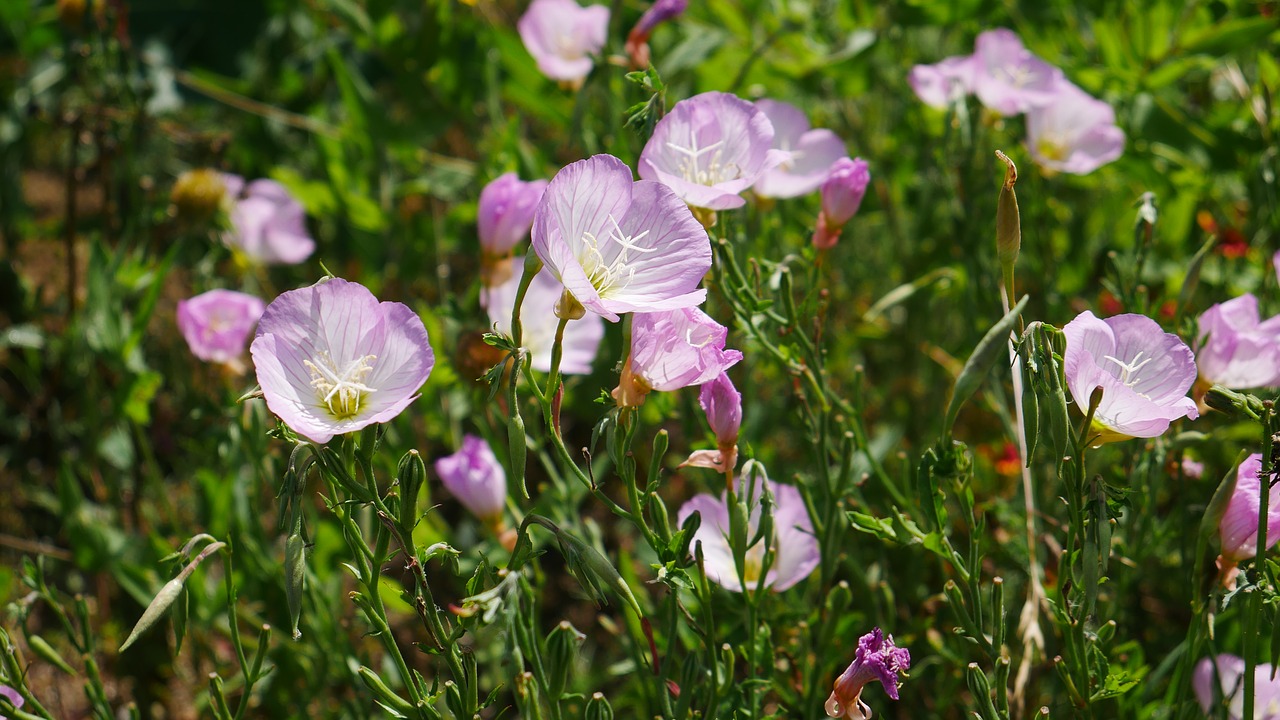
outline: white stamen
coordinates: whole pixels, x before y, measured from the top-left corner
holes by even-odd
[[[376,391],[362,382],[372,370],[372,364],[377,356],[369,355],[357,358],[340,371],[327,352],[321,352],[313,361],[305,359],[304,364],[309,371],[312,379],[311,386],[316,389],[319,401],[326,405],[330,413],[341,420],[358,414],[365,396]]]
[[[1110,355],[1104,356],[1104,359],[1109,360],[1117,364],[1121,369],[1121,373],[1119,378],[1126,387],[1133,388],[1140,379],[1135,375],[1139,370],[1155,358],[1151,357],[1139,362],[1145,353],[1140,351],[1128,364]]]

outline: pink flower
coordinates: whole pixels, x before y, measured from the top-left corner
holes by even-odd
[[[1046,105],[1054,100],[1062,74],[1059,69],[1045,62],[1027,50],[1016,34],[1009,30],[1002,28],[981,33],[975,41],[973,88],[980,101],[986,106],[1006,116],[1026,112],[1035,107]]]
[[[1115,123],[1115,113],[1110,105],[1093,97],[1066,80],[1060,80],[1055,94],[1047,104],[1027,110],[1028,151],[1038,164],[1048,169],[1071,174],[1087,174],[1116,159],[1123,153],[1125,134]]]
[[[178,303],[177,324],[193,354],[201,360],[226,364],[241,372],[244,367],[241,357],[249,336],[265,308],[263,301],[251,295],[223,289],[215,289]]]
[[[1197,665],[1193,673],[1192,683],[1194,691],[1203,710],[1210,717],[1220,717],[1218,708],[1226,707],[1229,720],[1243,720],[1243,676],[1246,669],[1246,660],[1233,655],[1221,654],[1213,658],[1204,658]],[[1271,664],[1258,664],[1255,668],[1255,684],[1254,717],[1248,720],[1275,720],[1280,717],[1280,676],[1273,678]]]
[[[745,203],[739,194],[752,186],[762,174],[787,160],[787,153],[771,149],[775,131],[768,117],[753,104],[728,93],[708,92],[681,101],[658,123],[639,160],[639,173],[642,178],[658,181],[673,189],[682,200],[692,206],[713,210],[737,208]]]
[[[707,578],[733,592],[742,592],[745,584],[746,590],[755,590],[761,583],[775,592],[783,592],[808,577],[820,562],[819,547],[802,497],[797,489],[789,485],[770,483],[762,464],[749,460],[743,467],[743,475],[747,480],[746,489],[738,482],[739,492],[747,492],[747,504],[750,509],[746,536],[748,541],[756,536],[759,527],[762,497],[767,493],[773,496],[773,519],[774,535],[767,543],[759,542],[747,548],[740,579],[730,542],[729,510],[726,498],[703,494],[693,497],[680,508],[677,521],[681,526],[694,511],[701,513],[701,523],[692,541],[701,545]],[[774,552],[774,559],[767,573],[761,573],[767,548]]]
[[[683,308],[671,311],[635,314],[632,323],[632,341],[628,366],[635,380],[641,383],[643,391],[670,391],[710,381],[741,360],[742,352],[724,348],[728,330],[697,308]]]
[[[24,705],[25,701],[22,695],[16,690],[4,685],[0,685],[0,695],[8,699],[15,709],[20,709]],[[0,716],[0,720],[5,720],[5,716]]]
[[[305,224],[305,212],[301,204],[278,182],[266,179],[255,180],[246,184],[239,176],[224,174],[223,178],[229,197],[233,199],[230,212],[232,230],[222,234],[223,242],[257,264],[297,264],[307,259],[314,252],[315,244],[308,234]]]
[[[506,474],[488,443],[479,437],[467,434],[464,439],[461,449],[454,454],[437,459],[434,466],[444,485],[472,514],[485,523],[495,527],[500,525],[507,495]]]
[[[858,211],[870,181],[870,177],[867,163],[860,158],[853,159],[841,158],[831,166],[829,176],[821,186],[822,207],[813,239],[814,246],[819,249],[828,249],[834,246],[838,240],[844,225]]]
[[[710,238],[683,202],[667,186],[650,181],[633,182],[629,167],[611,155],[600,155],[565,166],[551,181],[536,212],[532,233],[532,247],[546,267],[584,308],[616,323],[620,313],[657,311],[696,306],[705,299],[706,291],[698,286],[711,265]]]
[[[938,108],[945,109],[974,90],[976,63],[973,55],[948,57],[936,64],[914,66],[909,73],[908,82],[919,98],[928,105]]]
[[[791,156],[776,168],[766,171],[753,185],[753,192],[762,197],[789,198],[805,195],[814,191],[826,180],[833,163],[847,156],[844,142],[832,131],[825,129],[812,129],[803,111],[791,104],[762,98],[754,105],[768,117],[774,129],[772,147]]]
[[[724,371],[700,387],[699,402],[717,439],[716,451],[697,450],[681,466],[707,467],[722,472],[731,472],[736,465],[737,443],[742,417],[742,398]]]
[[[1184,476],[1193,479],[1198,479],[1202,477],[1205,469],[1204,463],[1197,461],[1189,456],[1184,456],[1181,463],[1181,469]]]
[[[1262,466],[1261,455],[1254,453],[1244,460],[1238,468],[1235,486],[1219,523],[1219,533],[1222,550],[1218,563],[1224,584],[1233,588],[1238,563],[1255,557],[1257,549],[1258,527],[1262,482],[1260,475]],[[1280,538],[1280,484],[1273,484],[1274,475],[1269,479],[1267,535],[1267,548],[1273,547]]]
[[[526,48],[536,61],[539,69],[546,76],[554,80],[569,82],[581,82],[593,69],[593,61],[590,56],[599,53],[606,42],[610,12],[606,6],[594,5],[584,8],[573,0],[534,0],[516,25]]]
[[[554,313],[554,307],[562,292],[562,286],[546,269],[535,276],[528,289],[521,308],[522,338],[523,347],[529,354],[532,367],[542,372],[549,372],[554,341],[558,320]],[[567,324],[563,336],[560,372],[566,374],[589,374],[600,343],[604,335],[604,321],[599,315],[589,314]],[[516,267],[514,276],[501,285],[489,290],[486,309],[492,324],[499,333],[511,335],[511,320],[516,296],[523,272],[523,267]]]
[[[1101,433],[1098,443],[1134,437],[1156,437],[1167,430],[1173,419],[1198,417],[1196,403],[1185,395],[1197,377],[1193,353],[1178,336],[1165,332],[1151,319],[1141,315],[1125,314],[1101,320],[1087,310],[1065,326],[1066,345],[1064,371],[1075,403],[1082,413],[1087,412],[1094,389],[1103,388],[1102,398],[1094,416],[1094,429]]]
[[[434,367],[434,356],[423,321],[403,303],[380,302],[362,285],[335,278],[282,294],[266,308],[250,350],[267,407],[297,433],[317,443],[326,443],[336,434],[352,433],[370,424],[388,422],[410,404]]]
[[[895,701],[899,699],[898,676],[910,669],[910,654],[907,649],[896,647],[891,635],[886,638],[880,628],[876,627],[873,631],[862,636],[859,641],[854,660],[835,681],[833,690],[825,705],[826,714],[832,718],[850,718],[854,720],[867,720],[872,717],[872,709],[859,697],[867,684],[879,682],[888,696]]]
[[[649,37],[655,27],[662,22],[675,18],[682,14],[687,8],[688,0],[656,0],[646,11],[630,32],[625,43],[625,48],[633,66],[637,68],[644,68],[650,64],[650,56],[648,44]]]
[[[477,228],[481,245],[486,253],[497,256],[506,255],[529,233],[536,208],[548,184],[547,180],[521,181],[515,173],[506,173],[487,184],[481,192],[478,205]]]
[[[1232,389],[1242,389],[1272,386],[1280,383],[1280,315],[1260,323],[1257,298],[1250,294],[1246,294],[1232,300],[1212,306],[1198,317],[1197,360],[1200,375],[1208,384],[1217,383]]]

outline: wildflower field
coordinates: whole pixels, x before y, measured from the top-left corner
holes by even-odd
[[[805,0],[0,0],[0,718],[762,719],[789,718],[1280,720],[1280,467],[1280,4],[1269,0],[1151,0],[1139,3]]]

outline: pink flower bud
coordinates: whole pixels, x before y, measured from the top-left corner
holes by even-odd
[[[536,208],[548,184],[547,180],[521,181],[515,173],[506,173],[487,184],[481,192],[478,206],[477,229],[481,244],[485,252],[492,255],[505,255],[529,233]]]
[[[706,415],[709,425],[716,435],[718,445],[723,447],[736,445],[742,418],[742,395],[737,391],[726,373],[722,373],[717,377],[701,386],[699,401]]]
[[[445,486],[469,511],[484,522],[495,524],[500,522],[507,495],[505,472],[489,445],[483,439],[473,435],[466,435],[461,449],[456,453],[436,460],[434,466]]]
[[[248,339],[265,308],[263,301],[251,295],[223,289],[215,289],[178,303],[177,324],[193,354],[204,361],[221,363],[244,369],[241,360]]]
[[[1232,565],[1256,556],[1257,533],[1261,493],[1261,482],[1259,476],[1261,469],[1261,454],[1253,454],[1239,465],[1236,484],[1219,524],[1219,529],[1224,565]],[[1271,485],[1269,495],[1267,533],[1267,547],[1274,545],[1280,538],[1280,485]]]
[[[828,229],[838,229],[856,214],[864,197],[870,178],[868,164],[860,158],[851,159],[841,158],[832,164],[827,180],[821,185],[822,210]]]

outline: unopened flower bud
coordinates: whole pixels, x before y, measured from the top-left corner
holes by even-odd
[[[472,514],[496,530],[501,526],[507,495],[507,481],[505,471],[486,441],[476,435],[466,435],[458,452],[435,461],[435,469],[445,486]]]

